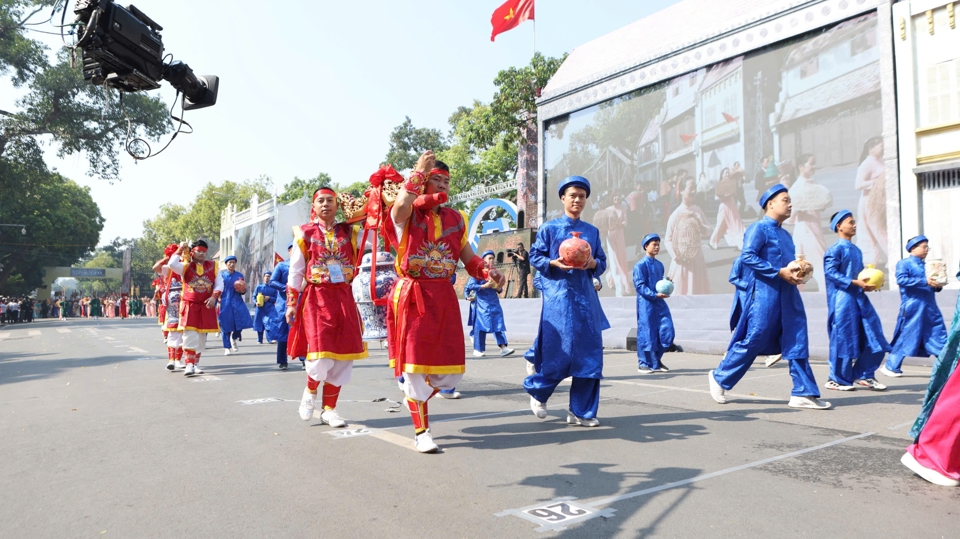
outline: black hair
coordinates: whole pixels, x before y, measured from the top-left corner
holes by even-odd
[[[840,212],[837,212],[830,216],[829,222],[831,222],[832,223],[836,216],[839,215]]]
[[[798,163],[798,167],[801,167],[807,165],[807,164],[811,159],[815,159],[815,155],[810,153],[806,153],[801,155],[799,160]]]
[[[440,160],[436,160],[434,166],[435,169],[443,170],[444,171],[448,173],[449,173],[450,170],[448,165]]]
[[[207,243],[202,239],[198,239],[192,244],[191,249],[198,247],[202,247],[205,249],[209,248],[208,247]]]

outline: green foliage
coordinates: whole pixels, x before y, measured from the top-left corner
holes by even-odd
[[[0,292],[10,294],[24,294],[36,288],[43,283],[42,268],[50,266],[71,265],[96,247],[104,220],[97,205],[90,195],[90,190],[41,166],[0,158],[0,221],[25,225],[28,234],[23,235],[18,227],[0,227],[0,262],[3,266],[0,276]]]
[[[436,153],[444,150],[448,147],[440,130],[436,129],[414,127],[410,118],[406,116],[404,122],[391,132],[389,142],[389,150],[383,162],[390,164],[398,171],[412,169],[415,165],[420,155],[427,150],[432,150]]]
[[[13,145],[32,147],[35,153],[42,139],[52,139],[59,157],[84,153],[89,163],[88,173],[109,180],[119,179],[119,155],[126,141],[129,118],[130,138],[142,138],[156,141],[172,128],[167,109],[159,97],[141,93],[127,94],[121,99],[118,92],[94,86],[84,81],[80,69],[71,65],[71,51],[63,48],[58,52],[56,62],[52,64],[47,59],[44,46],[29,38],[28,28],[49,28],[45,25],[33,26],[43,22],[41,13],[47,14],[54,1],[0,0],[0,73],[12,75],[12,83],[18,87],[26,85],[28,93],[17,101],[18,111],[0,111],[0,156],[4,156]]]
[[[284,204],[288,204],[297,200],[303,197],[305,193],[309,197],[318,188],[324,186],[334,186],[331,177],[326,173],[321,172],[311,179],[303,179],[296,177],[290,182],[285,185],[283,191],[278,197],[278,201]]]

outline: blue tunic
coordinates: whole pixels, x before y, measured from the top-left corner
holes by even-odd
[[[646,256],[635,265],[633,272],[633,280],[637,293],[636,305],[637,319],[637,352],[655,352],[667,350],[673,343],[675,334],[674,326],[669,308],[665,300],[657,297],[656,283],[664,277],[664,267],[662,263],[654,258]]]
[[[935,293],[940,291],[928,286],[924,261],[914,256],[910,256],[897,263],[896,270],[897,283],[900,289],[901,305],[896,326],[891,344],[891,357],[888,361],[906,356],[919,357],[938,356],[946,341],[946,329],[942,314],[936,303]]]
[[[540,280],[543,302],[534,361],[537,372],[551,380],[561,380],[570,377],[601,379],[603,363],[602,331],[611,327],[601,307],[592,279],[603,274],[606,268],[606,257],[601,246],[598,229],[589,223],[565,215],[545,223],[539,228],[535,242],[530,249],[530,262],[542,275]],[[550,266],[550,261],[559,258],[559,246],[574,231],[581,232],[581,239],[589,243],[598,266],[592,270],[563,270]]]
[[[506,331],[503,312],[499,300],[497,290],[490,288],[480,288],[485,281],[470,277],[464,289],[465,294],[475,293],[476,297],[475,301],[471,302],[468,323],[472,328],[470,335],[474,336],[474,331],[489,333],[502,332]]]
[[[256,308],[253,325],[253,329],[258,332],[265,331],[265,321],[275,315],[275,305],[278,291],[271,287],[266,282],[257,286],[254,291],[253,296],[255,299],[259,293],[264,296],[264,305]]]
[[[286,288],[289,271],[289,262],[283,261],[278,263],[272,272],[268,286],[276,291],[277,295],[275,305],[275,315],[269,318],[265,325],[269,340],[280,342],[288,342],[289,326],[285,320],[286,306]]]
[[[781,280],[778,272],[795,259],[795,248],[791,235],[773,219],[765,216],[748,228],[744,236],[744,245],[740,259],[743,284],[746,288],[741,313],[730,318],[735,332],[727,351],[732,350],[737,342],[745,340],[756,341],[757,337],[764,336],[758,343],[760,355],[782,354],[784,360],[809,358],[807,325],[805,311],[798,287]]]
[[[827,325],[830,342],[830,358],[856,359],[866,352],[881,353],[890,351],[890,346],[883,334],[881,321],[866,294],[860,287],[852,284],[864,267],[861,250],[849,240],[841,239],[826,251],[824,261],[828,314]]]
[[[236,292],[233,284],[243,279],[242,273],[236,271],[232,273],[227,270],[221,270],[221,276],[224,286],[224,290],[220,299],[220,309],[218,317],[221,332],[226,333],[252,328],[253,322],[242,295]]]
[[[748,289],[752,289],[752,273],[744,271],[744,265],[739,257],[733,260],[728,280],[735,288],[735,293],[733,303],[731,309],[729,326],[731,331],[735,330],[738,322],[743,313],[744,306],[747,301],[747,293]]]

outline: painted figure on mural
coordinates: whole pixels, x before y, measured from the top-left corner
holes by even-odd
[[[725,240],[728,245],[734,247],[738,250],[742,249],[745,228],[741,218],[737,200],[738,186],[735,179],[732,175],[729,168],[723,168],[715,189],[715,196],[720,202],[717,215],[717,222],[709,241],[711,249],[717,249],[721,238]],[[739,192],[742,193],[742,186],[739,186]]]
[[[883,266],[887,260],[886,190],[886,169],[883,162],[884,148],[882,137],[872,137],[865,142],[860,158],[860,164],[856,173],[855,188],[861,192],[857,208],[857,221],[861,227],[858,246],[863,253],[865,263],[875,264],[878,268]]]
[[[818,262],[822,260],[827,248],[823,234],[821,212],[832,205],[833,199],[829,189],[817,183],[815,178],[816,168],[816,161],[813,155],[805,154],[800,157],[799,177],[789,188],[790,197],[793,203],[793,213],[785,223],[794,225],[793,238],[796,249],[796,255],[801,255],[813,264],[813,278],[816,282],[819,290],[825,290],[825,281],[823,267]],[[804,290],[803,284],[799,290]]]
[[[667,222],[663,245],[672,259],[668,277],[675,285],[675,295],[710,294],[710,288],[705,260],[702,248],[703,238],[711,233],[705,214],[695,202],[696,188],[693,178],[687,180],[682,192],[682,203],[670,216]]]

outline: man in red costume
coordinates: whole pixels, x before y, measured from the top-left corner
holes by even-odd
[[[314,192],[310,223],[294,228],[294,240],[296,247],[292,249],[286,296],[287,300],[286,321],[290,324],[293,337],[288,343],[288,355],[295,357],[306,357],[307,385],[304,391],[299,409],[300,417],[306,421],[312,419],[319,385],[323,383],[321,421],[333,427],[343,427],[347,424],[336,411],[337,400],[342,386],[350,381],[353,361],[368,357],[366,344],[362,340],[361,320],[352,294],[351,285],[356,272],[357,248],[357,232],[350,224],[334,222],[337,209],[337,195],[330,187],[322,187]]]
[[[183,333],[179,326],[180,299],[182,294],[182,283],[181,276],[173,272],[169,265],[171,258],[178,250],[178,245],[170,244],[164,249],[165,257],[157,262],[153,267],[153,271],[161,275],[161,284],[157,287],[161,291],[159,320],[165,338],[168,350],[168,362],[166,369],[170,371],[183,368],[182,360],[183,354]]]
[[[419,159],[413,173],[404,186],[383,223],[382,233],[397,251],[396,268],[400,278],[391,295],[388,312],[389,354],[396,376],[403,376],[403,387],[415,430],[415,448],[422,453],[433,453],[439,449],[433,440],[429,429],[427,403],[439,390],[455,388],[465,372],[464,339],[457,297],[451,282],[459,261],[464,262],[468,275],[484,281],[490,279],[503,286],[505,277],[495,269],[488,269],[468,243],[467,220],[461,212],[439,205],[446,201],[449,188],[449,168],[444,163],[437,161],[432,151],[426,151]]]
[[[224,286],[215,261],[206,261],[207,245],[204,240],[197,240],[190,249],[185,242],[181,244],[179,253],[171,256],[168,265],[174,273],[181,276],[183,285],[179,311],[180,316],[178,328],[183,334],[183,358],[186,365],[184,375],[189,376],[203,373],[199,365],[199,358],[205,347],[207,334],[219,332],[216,308],[217,300],[222,293]]]

